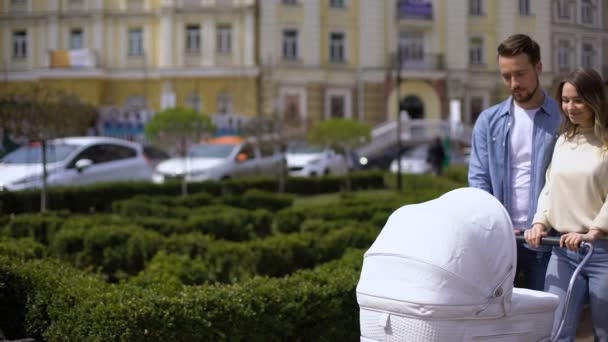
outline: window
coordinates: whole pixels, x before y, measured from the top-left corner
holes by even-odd
[[[557,0],[557,7],[558,17],[561,19],[569,19],[570,17],[570,10],[568,0]]]
[[[345,1],[343,0],[330,0],[330,7],[333,8],[344,8],[345,6]]]
[[[593,24],[594,22],[595,13],[596,9],[592,2],[589,0],[584,0],[582,1],[581,10],[581,17],[582,23],[587,24]]]
[[[232,29],[230,24],[221,24],[217,26],[217,53],[222,54],[231,54],[231,33]]]
[[[330,45],[329,49],[330,55],[330,62],[345,62],[345,37],[344,33],[339,32],[335,32],[330,34]]]
[[[520,15],[531,15],[530,0],[519,0],[519,11]]]
[[[345,118],[345,97],[341,95],[331,95],[330,98],[330,118]]]
[[[474,124],[476,121],[480,113],[483,111],[484,107],[484,101],[483,97],[475,96],[470,98],[470,124]]]
[[[27,11],[27,0],[11,0],[10,7],[11,12],[23,12]]]
[[[594,67],[594,52],[593,45],[589,43],[583,43],[582,47],[581,64],[584,67],[590,67],[590,68]]]
[[[130,11],[142,11],[144,8],[143,4],[143,0],[127,0],[127,10]]]
[[[217,101],[217,110],[218,114],[231,114],[233,111],[233,107],[232,98],[231,94],[223,93],[218,96]]]
[[[484,60],[483,51],[483,38],[479,37],[473,37],[470,41],[469,54],[470,64],[483,64]]]
[[[195,93],[190,94],[186,99],[186,107],[190,108],[198,112],[202,112],[202,101],[201,96]]]
[[[68,3],[68,9],[71,10],[83,10],[84,8],[84,0],[69,0]]]
[[[569,56],[570,54],[570,45],[568,41],[566,40],[560,40],[558,44],[557,55],[558,62],[557,62],[559,70],[566,70],[569,68],[570,64]]]
[[[133,57],[143,57],[143,32],[142,28],[131,28],[128,32],[128,56]]]
[[[294,60],[298,58],[298,31],[294,29],[287,29],[283,31],[283,43],[282,41],[283,58],[287,60]]]
[[[27,57],[27,32],[24,30],[13,31],[13,52],[12,57],[15,59],[23,59]]]
[[[424,58],[424,38],[423,33],[419,32],[414,32],[400,31],[399,34],[399,53],[401,57],[402,63],[413,61],[422,61]]]
[[[84,37],[83,30],[80,28],[75,28],[70,31],[70,49],[76,50],[79,49],[83,49],[84,47]]]
[[[120,145],[108,144],[97,144],[89,147],[77,155],[73,160],[68,167],[70,168],[74,168],[77,161],[83,159],[89,159],[95,164],[105,163],[125,159],[137,157],[137,152],[132,148]]]
[[[471,15],[475,15],[479,16],[484,15],[483,2],[483,0],[469,0],[469,14]]]
[[[238,157],[244,159],[239,159],[239,161],[243,161],[256,159],[255,158],[255,149],[253,145],[249,144],[244,144],[246,145],[243,145],[237,156],[243,155],[246,157]]]
[[[185,50],[186,54],[191,55],[200,55],[200,25],[196,24],[190,24],[186,26],[186,35]]]

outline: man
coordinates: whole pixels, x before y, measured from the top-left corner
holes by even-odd
[[[538,197],[544,185],[546,170],[550,162],[558,132],[560,117],[557,103],[541,89],[539,79],[542,69],[539,45],[527,35],[516,34],[509,37],[498,46],[498,62],[502,80],[512,95],[507,100],[483,111],[480,115],[474,127],[468,177],[470,186],[480,188],[494,195],[506,208],[511,218],[516,235],[531,227],[533,215],[536,211]],[[524,283],[519,286],[543,291],[547,264],[550,257],[550,249],[546,247],[533,248],[527,246],[518,246],[517,275],[523,274]]]
[[[433,141],[429,147],[427,153],[427,160],[431,166],[434,175],[438,176],[442,175],[443,166],[446,156],[445,150],[442,143],[441,138],[437,136],[433,140]]]

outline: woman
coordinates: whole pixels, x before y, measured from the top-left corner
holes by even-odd
[[[554,331],[558,328],[569,280],[585,253],[578,248],[582,241],[592,242],[596,248],[594,254],[577,279],[573,292],[571,305],[559,341],[574,341],[577,324],[583,305],[589,300],[595,341],[608,341],[608,171],[608,104],[602,79],[593,69],[578,68],[559,84],[557,96],[563,118],[560,136],[555,147],[545,186],[539,198],[538,207],[532,228],[525,231],[525,238],[530,245],[537,246],[550,227],[561,233],[560,246],[566,248],[553,248],[545,279],[545,290],[559,296],[560,303],[555,316]]]

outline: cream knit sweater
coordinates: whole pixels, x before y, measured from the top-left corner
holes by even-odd
[[[597,137],[593,133],[593,128],[579,129],[580,133],[568,140],[561,135],[556,144],[551,163],[546,175],[546,183],[539,197],[538,208],[533,220],[534,223],[543,223],[547,228],[552,227],[559,232],[564,233],[572,232],[585,233],[592,228],[608,232],[608,154]]]

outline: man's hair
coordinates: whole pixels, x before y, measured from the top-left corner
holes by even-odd
[[[510,36],[506,39],[498,46],[497,51],[499,57],[513,57],[522,53],[527,55],[532,65],[536,65],[540,61],[541,57],[540,52],[540,48],[537,42],[532,39],[527,35],[523,34],[515,34]]]

